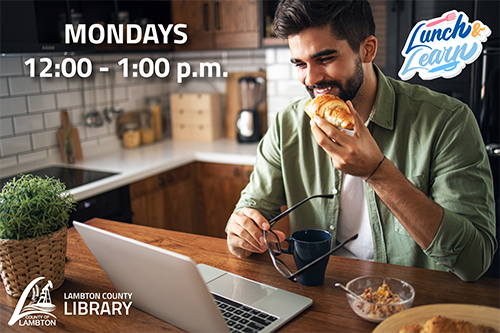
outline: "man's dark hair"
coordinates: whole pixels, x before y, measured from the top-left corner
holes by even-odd
[[[282,0],[279,4],[277,8],[274,21],[275,33],[280,39],[287,39],[289,36],[297,34],[308,28],[313,28],[324,27],[329,25],[334,36],[340,40],[346,40],[353,51],[355,52],[359,51],[359,47],[366,37],[375,34],[375,25],[370,5],[367,0]]]

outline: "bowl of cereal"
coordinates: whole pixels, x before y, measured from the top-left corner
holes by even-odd
[[[357,295],[359,295],[359,299],[348,293],[346,295],[349,303],[354,312],[362,318],[370,322],[379,323],[392,315],[411,308],[415,295],[415,291],[413,287],[406,282],[396,278],[380,276],[363,276],[354,279],[347,283],[346,287]]]

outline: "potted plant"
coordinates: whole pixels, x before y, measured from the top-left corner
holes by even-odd
[[[66,257],[66,235],[70,211],[75,209],[75,201],[73,195],[66,191],[65,185],[56,179],[47,177],[43,178],[28,174],[13,179],[4,185],[0,193],[0,271],[6,292],[11,296],[20,297],[23,291],[34,278],[42,276],[46,281],[51,280],[53,285],[53,289],[60,287],[64,280],[64,272]]]

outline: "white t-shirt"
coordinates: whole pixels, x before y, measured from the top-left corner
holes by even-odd
[[[345,245],[344,248],[336,252],[336,255],[356,258],[366,260],[374,260],[374,250],[372,234],[368,214],[368,208],[363,186],[363,180],[362,178],[344,174],[340,194],[340,204],[338,221],[337,226],[337,241],[341,243],[358,232],[358,238]]]

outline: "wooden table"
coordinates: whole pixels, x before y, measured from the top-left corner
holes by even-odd
[[[451,273],[344,258],[332,256],[329,262],[324,285],[309,287],[286,280],[273,268],[268,254],[254,255],[246,259],[238,259],[228,252],[225,239],[214,238],[98,219],[92,219],[88,224],[147,243],[189,256],[196,261],[238,274],[248,278],[312,298],[313,305],[279,330],[285,332],[370,332],[377,326],[358,317],[348,305],[345,294],[341,289],[334,287],[335,282],[346,283],[353,278],[364,275],[380,275],[396,277],[406,281],[414,287],[417,292],[413,307],[429,304],[446,303],[464,303],[490,306],[500,308],[500,288],[498,279],[484,277],[473,283],[465,283]],[[65,311],[65,303],[71,304],[72,300],[64,300],[65,294],[83,292],[104,294],[116,292],[112,285],[75,229],[71,228],[68,232],[68,243],[65,282],[59,289],[51,292],[52,303],[58,308],[53,312],[57,318],[57,326],[35,327],[19,326],[19,322],[10,327],[8,323],[19,299],[8,296],[2,287],[0,294],[0,332],[29,332],[33,331],[61,332],[65,331],[78,332],[141,332],[180,331],[176,328],[133,307],[128,315],[69,315],[71,309]],[[284,256],[287,262],[294,267],[292,256]]]

